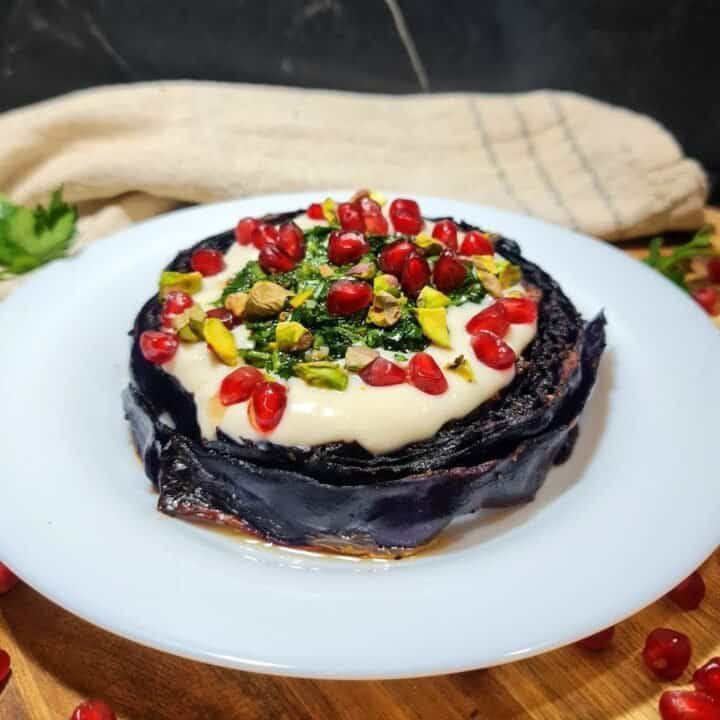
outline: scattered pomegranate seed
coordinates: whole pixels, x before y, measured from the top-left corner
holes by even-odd
[[[508,330],[510,324],[504,306],[496,302],[480,311],[467,322],[465,328],[468,333],[473,335],[481,331],[486,331],[491,332],[500,337],[504,337]]]
[[[342,229],[361,232],[365,230],[365,225],[361,209],[359,203],[353,203],[347,202],[338,204],[337,211],[338,219]]]
[[[353,263],[360,259],[370,248],[362,233],[354,231],[334,231],[330,233],[328,241],[328,258],[330,262],[336,265],[343,265],[349,263]]]
[[[312,203],[307,210],[307,214],[309,218],[316,220],[325,220],[325,219],[321,203]]]
[[[426,260],[422,257],[416,254],[412,254],[408,258],[402,271],[400,279],[403,290],[405,294],[412,298],[416,298],[419,294],[423,287],[429,284],[431,276],[430,268]]]
[[[191,268],[206,277],[215,275],[221,272],[225,267],[225,262],[223,254],[219,251],[207,248],[203,248],[197,250],[192,253],[190,261]]]
[[[258,431],[266,433],[275,429],[282,419],[287,403],[287,388],[281,384],[274,382],[263,382],[253,389],[248,406],[248,416],[251,423]]]
[[[275,273],[279,273],[292,271],[296,265],[295,261],[287,255],[277,246],[273,244],[268,244],[260,250],[258,261],[263,271],[270,274]]]
[[[16,586],[19,581],[18,577],[4,564],[0,562],[0,594],[4,594]]]
[[[716,289],[708,286],[706,287],[698,288],[692,291],[692,296],[697,303],[701,305],[706,312],[711,315],[714,315],[716,310],[718,299],[718,293]]]
[[[251,243],[259,250],[261,250],[268,245],[276,242],[278,238],[278,231],[276,227],[271,224],[265,223],[259,223],[251,234]]]
[[[232,313],[228,310],[224,308],[215,308],[206,312],[206,317],[219,319],[228,330],[231,330],[235,324],[235,319]]]
[[[394,363],[382,357],[378,357],[372,362],[360,371],[359,376],[367,385],[374,386],[390,386],[404,383],[406,380],[406,374],[405,370]]]
[[[378,235],[387,235],[389,230],[387,219],[381,214],[366,214],[364,217],[365,229],[367,233]]]
[[[482,330],[472,335],[471,340],[471,345],[477,358],[486,365],[497,370],[503,370],[512,367],[516,360],[516,355],[513,349],[498,336],[485,330]]]
[[[714,283],[720,284],[720,258],[712,258],[708,260],[707,266],[707,270],[710,281]]]
[[[677,605],[682,609],[687,611],[696,609],[705,596],[706,588],[703,578],[698,571],[695,571],[668,593],[668,597]]]
[[[419,352],[412,356],[408,365],[407,375],[409,383],[422,391],[431,395],[436,395],[443,394],[448,388],[447,379],[438,365],[432,356],[424,352]]]
[[[441,241],[448,247],[454,251],[457,251],[458,244],[457,243],[458,227],[451,219],[444,219],[435,224],[432,233],[432,237]]]
[[[8,676],[10,671],[11,662],[9,654],[4,650],[0,648],[0,685],[4,682]]]
[[[497,300],[505,310],[506,316],[510,323],[517,324],[533,323],[537,318],[537,306],[535,302],[529,298],[514,298],[508,297]]]
[[[615,632],[615,627],[612,626],[585,638],[576,643],[578,646],[591,651],[601,651],[606,649],[611,645]]]
[[[661,696],[659,702],[659,709],[662,720],[720,720],[720,704],[711,697],[701,692],[687,691],[666,691]]]
[[[256,386],[264,381],[264,376],[258,369],[250,366],[243,366],[233,371],[223,379],[220,388],[219,395],[220,401],[223,406],[227,406],[246,401],[251,395]]]
[[[161,311],[160,318],[161,325],[169,330],[172,326],[172,320],[175,316],[180,314],[185,310],[193,306],[193,299],[187,294],[181,291],[170,291],[165,300]]]
[[[235,230],[235,237],[238,244],[246,246],[252,244],[252,233],[261,223],[257,218],[247,217],[240,220],[237,224]]]
[[[174,357],[179,345],[179,341],[177,337],[168,333],[150,330],[146,330],[140,335],[139,342],[140,349],[143,356],[148,362],[159,365],[168,362]]]
[[[695,671],[693,675],[693,682],[696,690],[707,693],[720,701],[720,657],[713,657],[706,663]]]
[[[373,293],[371,287],[367,283],[353,280],[337,280],[329,289],[326,302],[328,312],[333,315],[351,315],[368,307],[372,303]]]
[[[277,245],[286,255],[296,262],[302,260],[305,255],[305,241],[303,232],[299,226],[293,222],[288,222],[283,224],[279,227]]]
[[[409,256],[415,253],[415,246],[410,242],[405,240],[401,240],[392,243],[384,247],[380,253],[378,259],[380,269],[385,273],[391,274],[399,277]]]
[[[690,660],[691,648],[689,638],[684,634],[668,628],[657,628],[648,634],[643,651],[643,658],[648,668],[659,678],[667,680],[675,680],[684,672]]]
[[[449,292],[463,285],[468,277],[467,266],[450,250],[446,250],[440,255],[433,268],[433,281],[437,289],[443,292]]]
[[[494,249],[490,240],[486,234],[476,230],[471,230],[466,233],[460,245],[460,254],[469,256],[474,255],[494,255]]]
[[[70,720],[116,720],[116,716],[113,710],[105,702],[98,700],[90,700],[83,703],[76,708],[71,716]]]
[[[394,227],[395,231],[402,234],[415,235],[421,231],[424,224],[418,204],[414,200],[406,199],[396,199],[390,204],[389,215]]]

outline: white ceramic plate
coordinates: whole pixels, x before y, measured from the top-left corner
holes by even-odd
[[[182,210],[136,226],[96,244],[74,258],[42,269],[0,306],[0,424],[2,475],[0,486],[0,556],[39,592],[85,619],[141,643],[203,661],[255,671],[302,676],[352,678],[404,677],[451,672],[503,663],[566,644],[624,618],[656,599],[701,563],[720,541],[720,490],[717,483],[717,411],[720,406],[720,334],[690,299],[657,274],[607,245],[533,219],[470,204],[420,197],[425,214],[451,214],[518,239],[526,255],[550,271],[587,316],[604,307],[608,321],[608,347],[600,368],[598,383],[583,417],[580,440],[570,462],[554,470],[534,504],[458,523],[438,549],[421,557],[391,562],[317,556],[268,547],[160,515],[154,508],[156,498],[132,450],[119,396],[127,380],[128,331],[136,311],[153,291],[159,269],[180,249],[233,225],[239,216],[303,207],[329,193],[320,193],[264,197]]]

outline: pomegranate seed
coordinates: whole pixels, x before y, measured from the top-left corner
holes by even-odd
[[[159,365],[169,361],[174,357],[179,345],[179,341],[177,337],[168,333],[150,330],[146,330],[140,335],[139,342],[140,349],[143,356],[148,362]]]
[[[336,265],[343,265],[349,263],[353,263],[360,259],[370,248],[362,233],[354,231],[334,231],[330,233],[328,244],[328,258],[330,262]]]
[[[382,271],[399,277],[409,256],[415,253],[415,246],[410,242],[405,240],[401,240],[392,243],[384,247],[380,253],[378,259],[379,265]]]
[[[504,370],[512,367],[516,360],[516,355],[513,349],[494,333],[483,330],[472,335],[471,344],[477,358],[486,365],[497,370]]]
[[[698,571],[695,571],[668,593],[668,597],[677,605],[682,609],[687,611],[696,609],[705,596],[706,588],[703,578]]]
[[[276,382],[262,382],[253,389],[248,406],[248,416],[251,423],[258,431],[266,433],[275,429],[282,419],[287,403],[287,391],[286,387]]]
[[[648,668],[659,678],[667,680],[674,680],[681,676],[689,663],[691,652],[691,647],[689,639],[685,634],[666,628],[657,628],[648,635],[643,651],[643,658]]]
[[[360,207],[363,216],[382,214],[382,210],[381,205],[366,194],[357,200],[357,203]]]
[[[205,277],[215,275],[221,272],[225,267],[225,262],[223,254],[219,251],[207,248],[195,250],[191,255],[190,264],[193,270],[199,272]]]
[[[277,242],[278,236],[278,231],[276,227],[267,223],[259,223],[255,229],[251,232],[251,243],[259,250],[261,250],[268,245]]]
[[[224,308],[215,308],[206,312],[206,317],[219,319],[228,330],[230,330],[234,327],[235,319],[232,313],[228,310]]]
[[[414,386],[425,393],[432,395],[439,395],[444,393],[448,388],[447,379],[433,357],[427,353],[423,352],[419,352],[412,356],[409,362],[407,372],[408,381]]]
[[[221,384],[219,394],[220,401],[223,406],[227,406],[246,401],[251,395],[255,387],[264,381],[264,376],[258,369],[250,366],[243,366],[235,370],[225,377]]]
[[[11,663],[9,654],[4,650],[0,649],[0,685],[4,682],[8,676],[10,671],[10,667]]]
[[[510,323],[517,324],[533,323],[537,318],[537,306],[535,302],[528,298],[509,298],[502,298],[497,301],[505,308],[506,316]]]
[[[497,301],[479,312],[468,321],[465,328],[468,333],[473,335],[481,331],[486,331],[491,332],[500,337],[504,337],[509,328],[509,323],[504,306]]]
[[[486,234],[476,230],[471,230],[466,233],[460,245],[460,254],[465,255],[494,255],[494,249],[490,240]]]
[[[714,315],[718,299],[718,294],[717,290],[711,287],[703,287],[692,290],[692,296],[697,303],[701,305],[706,312],[711,315]]]
[[[382,357],[378,357],[361,371],[359,375],[366,384],[372,386],[387,386],[401,384],[406,381],[406,371],[394,363]]]
[[[98,700],[90,700],[83,703],[76,708],[71,716],[70,720],[116,720],[116,716],[113,710],[105,702]]]
[[[720,701],[720,657],[713,657],[706,663],[695,671],[693,675],[693,682],[696,690],[707,693]]]
[[[711,697],[701,692],[687,691],[666,691],[661,696],[659,702],[659,709],[662,720],[720,720],[720,704]]]
[[[193,301],[191,297],[182,291],[170,291],[165,300],[161,311],[160,318],[161,325],[169,330],[172,326],[172,318],[193,306]]]
[[[720,258],[712,258],[708,260],[707,267],[708,277],[712,283],[720,284]]]
[[[333,315],[341,315],[345,316],[350,315],[365,309],[371,304],[373,296],[372,288],[366,283],[352,280],[337,280],[329,289],[326,302],[328,312]]]
[[[468,277],[467,269],[464,263],[458,259],[454,252],[447,250],[440,255],[433,268],[433,281],[437,289],[443,292],[449,292],[463,285]]]
[[[458,228],[454,221],[448,219],[437,222],[433,228],[432,237],[441,241],[448,247],[454,251],[457,251],[458,244],[457,243]]]
[[[258,258],[261,269],[267,273],[279,273],[292,271],[295,267],[296,263],[277,246],[273,244],[268,244],[260,250]]]
[[[247,217],[240,220],[237,224],[235,230],[235,237],[238,244],[246,246],[252,244],[252,233],[261,223],[257,218]]]
[[[0,562],[0,594],[3,594],[14,588],[19,581],[18,577],[4,564]]]
[[[417,202],[407,199],[395,199],[390,206],[389,212],[390,218],[396,231],[403,234],[414,235],[419,233],[424,225]]]
[[[601,651],[606,649],[611,645],[615,632],[615,627],[612,626],[585,638],[576,643],[578,646],[591,651]]]
[[[367,233],[378,235],[387,235],[389,230],[387,219],[381,214],[364,215],[365,229]]]
[[[365,225],[361,209],[359,204],[347,202],[338,204],[337,211],[338,219],[342,229],[361,232],[365,230]]]
[[[412,298],[416,298],[424,286],[430,282],[431,273],[430,268],[426,260],[422,257],[416,254],[412,254],[407,259],[400,278],[402,287],[406,295]]]
[[[307,214],[309,218],[316,220],[325,220],[325,219],[321,203],[312,203],[307,210]]]
[[[302,230],[293,222],[288,222],[283,224],[279,227],[277,245],[288,257],[297,262],[303,259],[305,255],[305,240]]]

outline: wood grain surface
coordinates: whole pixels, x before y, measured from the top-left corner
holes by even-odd
[[[79,702],[90,697],[104,699],[114,707],[120,720],[501,720],[528,718],[540,720],[648,720],[658,718],[657,699],[664,688],[689,683],[690,670],[676,684],[660,683],[647,675],[640,656],[646,634],[655,627],[668,626],[689,634],[693,644],[692,668],[720,652],[720,563],[715,555],[702,568],[709,592],[699,610],[682,612],[664,598],[618,626],[613,648],[596,654],[571,646],[532,659],[492,669],[426,679],[374,682],[352,682],[285,679],[228,670],[185,660],[136,645],[101,630],[69,614],[22,584],[0,598],[0,646],[12,655],[12,674],[0,692],[0,720],[66,720]],[[707,218],[720,226],[720,213],[710,211]],[[628,251],[637,256],[643,252],[637,247]]]

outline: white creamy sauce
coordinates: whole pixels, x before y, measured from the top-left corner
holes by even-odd
[[[515,366],[499,372],[476,360],[465,325],[474,314],[494,301],[489,295],[481,304],[468,303],[462,306],[448,308],[447,317],[452,349],[445,349],[430,345],[426,350],[443,369],[448,382],[448,390],[441,395],[429,395],[408,384],[385,387],[370,387],[352,373],[348,388],[343,392],[309,386],[297,377],[285,381],[288,387],[288,404],[281,421],[269,436],[258,433],[248,421],[247,402],[223,408],[217,398],[220,383],[233,369],[220,362],[204,343],[182,343],[173,360],[164,366],[195,398],[198,421],[203,437],[214,440],[218,428],[231,437],[270,439],[273,443],[290,446],[306,446],[338,441],[357,442],[371,453],[378,454],[393,451],[409,443],[432,436],[449,420],[463,417],[509,384],[515,376]],[[221,293],[224,286],[248,261],[257,258],[257,249],[234,243],[225,256],[227,267],[221,274],[203,279],[203,289],[193,297],[205,309],[210,309]],[[512,325],[505,339],[518,356],[536,335],[534,324]],[[475,377],[473,383],[444,367],[461,354],[468,360]],[[252,343],[243,325],[233,331],[239,347],[250,347]],[[320,223],[304,216],[295,220],[304,230]],[[394,360],[394,352],[382,352],[389,359]],[[428,223],[425,232],[432,232],[432,223]]]

